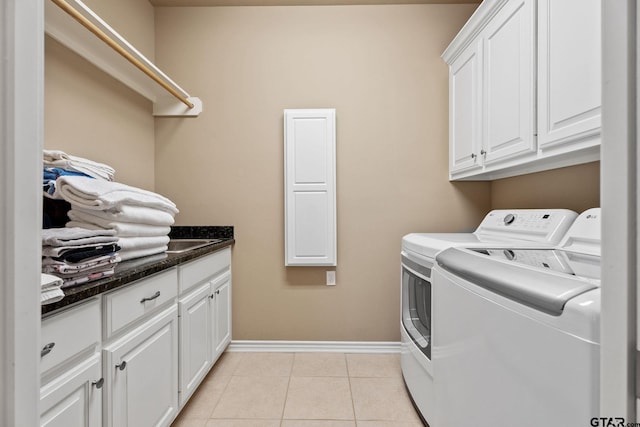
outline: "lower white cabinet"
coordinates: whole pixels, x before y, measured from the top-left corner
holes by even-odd
[[[180,330],[180,403],[181,407],[187,401],[209,370],[212,364],[212,340],[213,336],[212,313],[212,292],[210,282],[205,283],[179,300]]]
[[[231,257],[230,250],[224,250],[179,267],[179,288],[184,290],[178,299],[180,331],[179,356],[179,383],[180,407],[185,404],[216,361],[224,351],[231,340]]]
[[[42,319],[41,355],[40,426],[45,427],[168,427],[231,341],[231,248],[227,248],[151,276],[62,310]]]
[[[40,364],[42,380],[40,392],[40,425],[50,427],[100,427],[102,412],[101,408],[103,383],[99,346],[101,339],[101,315],[99,298],[93,298],[74,307],[43,319],[42,323]]]
[[[213,312],[213,327],[214,331],[213,346],[214,362],[222,354],[231,341],[231,273],[225,273],[212,282],[214,307]]]
[[[41,389],[40,408],[41,412],[40,425],[48,427],[101,427],[102,408],[101,410],[103,384],[100,354],[96,353],[76,366],[69,369],[46,384]]]
[[[111,427],[122,427],[169,426],[178,412],[178,347],[177,308],[175,303],[126,335],[104,348],[104,373],[106,380],[107,392],[105,418],[105,425]]]

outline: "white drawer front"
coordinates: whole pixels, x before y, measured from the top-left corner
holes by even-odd
[[[223,270],[230,268],[231,262],[231,248],[225,248],[210,255],[190,262],[179,267],[179,291],[181,294],[196,285],[210,278]]]
[[[50,369],[77,355],[83,351],[95,346],[100,342],[101,330],[100,298],[95,299],[46,318],[42,320],[41,345],[41,373],[45,373]]]
[[[107,338],[111,336],[122,328],[128,325],[169,301],[174,299],[177,295],[177,269],[174,268],[170,270],[139,281],[123,289],[117,290],[105,296],[106,326],[105,330]]]

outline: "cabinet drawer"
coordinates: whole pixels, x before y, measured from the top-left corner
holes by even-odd
[[[94,347],[100,342],[101,330],[100,298],[95,299],[46,318],[42,320],[41,341],[41,374],[88,349]]]
[[[146,314],[151,312],[165,303],[174,299],[177,295],[177,268],[170,270],[139,281],[125,288],[106,295],[105,300],[106,323],[105,328],[106,338],[110,337],[122,328],[141,318]]]
[[[179,291],[181,294],[192,287],[208,279],[226,269],[230,268],[231,262],[231,248],[225,248],[210,255],[190,262],[184,265],[179,267]]]

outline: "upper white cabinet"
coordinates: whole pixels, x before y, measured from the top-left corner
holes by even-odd
[[[450,68],[449,105],[449,126],[451,143],[450,156],[450,168],[452,172],[460,172],[482,168],[481,160],[478,156],[482,148],[481,136],[482,88],[482,42],[475,42],[468,46],[466,50],[452,63]]]
[[[488,165],[523,154],[535,152],[536,148],[534,136],[534,102],[535,96],[534,73],[534,0],[510,0],[486,26],[485,35],[482,39],[484,56],[483,67],[483,131],[481,155],[484,164]]]
[[[596,0],[583,1],[519,0],[485,0],[442,55],[449,66],[450,160],[450,179],[489,180],[599,160],[600,102],[600,3]]]
[[[560,149],[576,140],[586,146],[598,145],[601,125],[601,7],[599,0],[538,0],[538,129],[538,143],[542,151]]]

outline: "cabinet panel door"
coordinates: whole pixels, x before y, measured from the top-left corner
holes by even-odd
[[[314,266],[335,266],[337,261],[336,188],[336,134],[335,121],[336,117],[334,109],[304,109],[298,110],[286,109],[284,113],[285,133],[285,265]]]
[[[452,173],[481,167],[479,156],[481,144],[481,122],[482,46],[481,42],[474,42],[451,64],[449,80],[449,109],[450,171]]]
[[[100,354],[95,355],[52,380],[41,388],[40,408],[41,412],[40,423],[41,427],[100,427],[102,418],[101,404],[102,396],[102,389],[92,384],[100,379],[102,375]]]
[[[534,134],[534,102],[535,98],[534,69],[534,25],[533,0],[516,0],[507,2],[486,28],[483,40],[484,67],[483,120],[484,130],[483,143],[485,164],[526,153],[535,152],[536,148]]]
[[[540,0],[538,6],[538,74],[539,88],[538,111],[539,131],[538,140],[542,149],[583,138],[600,134],[601,121],[601,0],[566,0],[560,1]]]
[[[214,352],[214,359],[216,359],[225,349],[231,340],[231,275],[225,275],[222,279],[215,287],[214,295],[215,306],[214,310],[215,322],[214,327],[215,331]]]
[[[182,406],[195,390],[210,368],[212,361],[212,312],[213,304],[211,284],[208,282],[179,301],[180,344],[179,349],[180,373],[180,405]]]
[[[141,427],[168,426],[175,417],[178,410],[178,372],[177,349],[177,307],[174,305],[152,318],[141,326],[104,349],[105,369],[109,396],[108,401],[107,418],[109,427]]]

